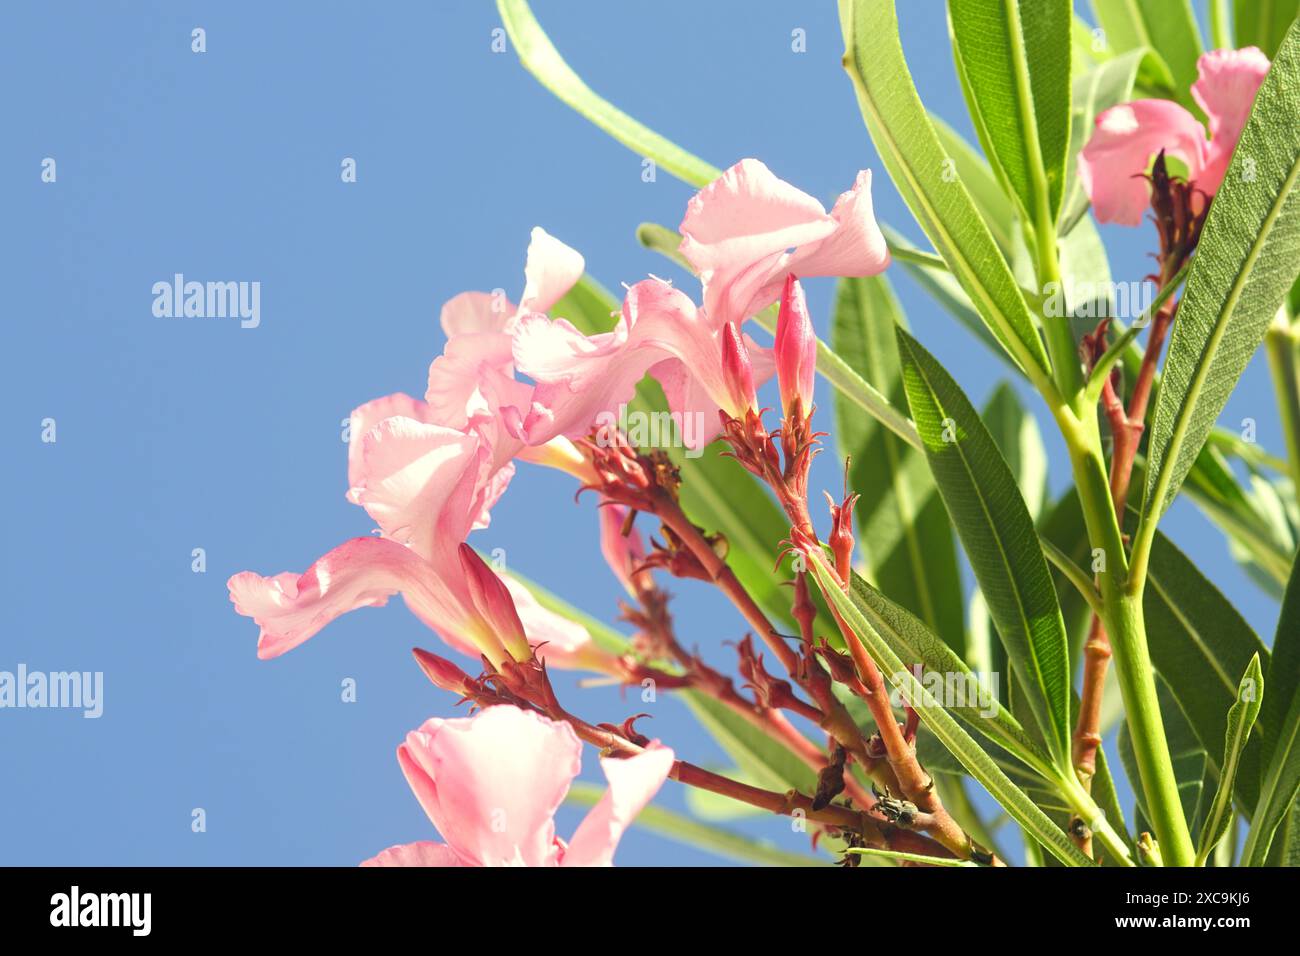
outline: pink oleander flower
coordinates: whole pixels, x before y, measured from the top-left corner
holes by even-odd
[[[802,288],[792,273],[787,277],[782,294],[775,336],[775,352],[778,378],[783,407],[787,415],[793,414],[797,404],[803,415],[811,414],[816,370],[816,350],[817,340]]]
[[[829,215],[818,201],[774,176],[762,163],[748,158],[735,165],[691,200],[681,226],[683,255],[697,268],[703,285],[704,308],[698,310],[688,297],[657,278],[640,282],[629,288],[618,324],[608,333],[586,336],[568,323],[535,314],[521,317],[515,326],[513,355],[517,369],[538,383],[521,430],[531,444],[558,436],[581,437],[631,398],[640,379],[648,373],[663,385],[670,409],[681,420],[699,426],[682,437],[688,448],[700,449],[720,431],[719,410],[738,418],[749,408],[748,390],[736,376],[739,350],[733,347],[731,365],[725,352],[727,326],[739,329],[745,320],[777,299],[787,274],[861,276],[879,273],[889,264],[889,252],[872,213],[869,171],[860,172],[852,189],[840,196]],[[742,338],[751,363],[753,386],[761,386],[773,372],[772,352]]]
[[[445,843],[425,841],[390,847],[362,864],[366,866],[609,866],[624,831],[656,793],[673,768],[674,753],[658,744],[631,758],[600,760],[610,788],[586,816],[567,843],[556,836],[554,817],[581,765],[581,743],[570,726],[511,705],[492,706],[469,718],[431,719],[407,736],[396,755],[410,787]]]
[[[228,583],[235,609],[260,625],[258,657],[273,658],[306,641],[339,615],[360,607],[380,605],[399,592],[415,615],[458,650],[499,663],[507,646],[520,647],[514,636],[497,633],[501,619],[480,609],[459,548],[472,530],[487,526],[491,509],[510,481],[515,457],[566,469],[586,480],[587,465],[567,438],[530,447],[508,427],[529,404],[533,386],[514,379],[509,327],[523,308],[549,307],[582,273],[582,257],[537,228],[529,249],[523,306],[497,305],[488,294],[465,293],[448,302],[441,316],[449,345],[430,370],[430,390],[424,401],[399,393],[369,402],[353,412],[348,454],[349,500],[364,507],[383,537],[353,539],[324,555],[304,574],[284,573],[267,578],[249,571],[234,575]],[[594,647],[585,629],[545,609],[517,581],[503,579],[529,641],[551,665],[605,669],[610,657]]]
[[[650,278],[628,288],[618,325],[610,332],[587,336],[564,320],[550,320],[538,314],[522,317],[515,332],[514,351],[517,368],[538,383],[522,430],[530,442],[542,442],[558,436],[583,437],[605,416],[614,416],[618,408],[632,398],[637,384],[648,372],[662,384],[670,409],[689,423],[682,436],[688,448],[702,448],[719,432],[718,409],[741,415],[723,373],[723,328],[714,325],[689,297],[664,280]],[[755,384],[767,381],[774,369],[770,351],[747,339]]]
[[[757,159],[741,160],[690,200],[679,230],[683,237],[679,250],[695,268],[703,286],[703,306],[715,324],[741,323],[778,299],[788,274],[804,276],[864,277],[881,273],[891,261],[886,242],[873,216],[870,170],[860,171],[851,189],[839,196],[829,215],[819,201],[779,178]]]
[[[1198,79],[1191,88],[1192,95],[1208,117],[1209,139],[1202,124],[1182,106],[1166,100],[1140,100],[1112,107],[1096,117],[1094,135],[1079,153],[1078,168],[1081,183],[1090,200],[1097,220],[1137,226],[1150,205],[1150,188],[1145,176],[1153,157],[1161,151],[1185,164],[1188,180],[1209,198],[1217,192],[1270,62],[1256,46],[1237,50],[1217,50],[1203,54],[1198,61]]]

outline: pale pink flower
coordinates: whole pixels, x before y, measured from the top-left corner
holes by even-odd
[[[697,270],[703,286],[704,307],[698,310],[688,297],[657,278],[637,283],[628,290],[619,323],[608,333],[586,336],[567,323],[533,315],[520,318],[515,328],[514,357],[517,368],[538,383],[522,431],[531,444],[558,436],[581,437],[605,416],[614,417],[647,372],[663,386],[671,412],[697,428],[682,438],[687,447],[697,450],[720,432],[719,410],[738,418],[752,405],[747,384],[738,376],[740,351],[733,345],[728,365],[725,333],[777,299],[787,274],[866,277],[886,268],[890,255],[872,212],[869,171],[860,172],[852,189],[840,196],[829,214],[816,199],[777,178],[759,161],[746,158],[692,198],[681,226],[681,252]],[[753,386],[761,386],[773,372],[771,351],[742,339],[751,360]]]
[[[457,650],[501,663],[507,646],[521,651],[518,635],[497,632],[507,616],[498,601],[486,612],[474,601],[488,585],[467,575],[459,548],[473,529],[487,526],[490,510],[511,480],[516,456],[567,470],[585,479],[587,465],[567,438],[530,448],[509,426],[512,411],[528,407],[533,386],[514,380],[509,327],[518,310],[510,305],[499,311],[488,295],[466,294],[447,304],[441,317],[449,338],[447,352],[434,362],[427,402],[399,393],[364,404],[353,412],[348,454],[349,500],[365,508],[384,538],[356,539],[330,551],[303,574],[284,573],[267,578],[249,571],[231,577],[228,588],[237,610],[260,625],[259,657],[275,657],[310,638],[330,621],[355,608],[380,604],[400,592],[413,612]],[[503,580],[529,641],[551,665],[604,669],[614,666],[612,657],[595,648],[586,629],[545,609],[517,581]],[[550,307],[582,273],[582,257],[537,228],[529,249],[523,304],[536,308]]]
[[[1191,88],[1192,95],[1209,119],[1209,139],[1202,124],[1182,106],[1167,100],[1140,100],[1112,107],[1096,117],[1094,134],[1078,156],[1079,179],[1099,221],[1137,226],[1150,205],[1150,188],[1145,176],[1153,157],[1162,150],[1186,166],[1188,180],[1210,198],[1218,189],[1270,63],[1267,57],[1255,46],[1237,50],[1219,50],[1203,53],[1198,62],[1198,79]]]
[[[704,308],[716,326],[731,322],[739,325],[778,298],[787,275],[857,277],[878,274],[888,266],[890,257],[886,242],[875,220],[870,191],[871,171],[860,171],[851,189],[839,196],[829,215],[819,201],[777,177],[759,160],[745,158],[691,198],[680,229],[683,238],[679,249],[696,270],[702,282]]]
[[[673,767],[674,753],[658,744],[631,758],[600,760],[610,788],[582,821],[567,844],[557,837],[554,818],[581,766],[581,743],[570,726],[516,707],[492,706],[470,718],[429,719],[398,748],[398,762],[418,800],[445,843],[421,842],[391,847],[361,865],[373,866],[609,866],[624,831],[657,792]]]
[[[532,444],[558,436],[579,437],[587,435],[603,416],[612,416],[633,397],[638,382],[649,372],[662,384],[671,410],[690,422],[682,437],[687,447],[701,448],[719,432],[718,409],[742,415],[723,373],[723,333],[689,297],[661,279],[650,278],[628,288],[619,320],[613,331],[587,336],[563,319],[552,321],[536,314],[522,317],[514,335],[514,355],[518,368],[537,382],[530,411],[523,423],[523,433]],[[768,380],[774,368],[770,351],[748,340],[756,385]]]

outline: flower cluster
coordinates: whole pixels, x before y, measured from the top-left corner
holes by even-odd
[[[528,666],[580,668],[632,679],[633,665],[595,646],[584,628],[542,607],[524,586],[492,569],[466,542],[473,530],[487,527],[492,507],[508,487],[519,461],[565,470],[584,487],[607,488],[611,505],[609,436],[592,439],[598,423],[628,401],[647,373],[662,385],[672,412],[712,423],[689,439],[698,445],[712,440],[728,418],[753,413],[754,389],[771,377],[782,354],[781,387],[794,380],[810,407],[814,338],[799,294],[802,330],[777,335],[777,356],[740,331],[745,321],[776,301],[795,275],[866,276],[882,271],[890,257],[872,213],[869,173],[864,171],[829,211],[755,160],[743,160],[692,199],[681,226],[681,251],[702,278],[703,304],[658,278],[629,285],[613,330],[588,335],[552,311],[585,271],[582,255],[537,227],[532,232],[518,305],[488,293],[466,291],[447,302],[440,313],[447,346],[431,364],[423,400],[399,392],[367,403],[351,413],[347,499],[365,509],[379,534],[349,540],[318,559],[304,574],[235,574],[228,583],[235,609],[259,625],[258,656],[271,659],[303,643],[340,615],[401,594],[414,614],[448,643],[510,681],[521,704],[538,678],[520,676]],[[450,792],[454,761],[440,774],[432,768],[452,739],[472,748],[509,748],[527,773],[578,743],[570,730],[553,725],[535,732],[536,753],[524,735],[494,732],[508,720],[496,705],[470,723],[431,721],[402,747],[401,761],[413,788],[461,862],[538,862],[597,858],[580,836],[565,854],[543,831],[549,802],[510,816],[511,852],[456,842],[468,825],[433,796]],[[661,756],[647,755],[607,761],[615,806],[595,813],[609,818],[637,802],[616,792],[632,777],[631,764],[661,768]],[[386,861],[450,861],[452,851],[426,850],[385,854]],[[672,540],[656,552],[663,561],[690,562],[685,550]],[[744,366],[745,385],[737,390],[737,363]],[[629,580],[638,572],[625,565],[617,572]],[[472,756],[459,767],[473,777]],[[562,763],[576,766],[576,751]]]

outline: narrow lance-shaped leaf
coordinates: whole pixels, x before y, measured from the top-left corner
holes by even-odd
[[[1092,5],[1107,42],[1117,54],[1146,46],[1157,51],[1167,65],[1172,76],[1174,96],[1186,107],[1199,115],[1201,110],[1191,97],[1190,88],[1197,78],[1197,61],[1203,50],[1199,28],[1189,0],[1092,0]]]
[[[853,83],[869,132],[894,183],[935,248],[1000,343],[1034,381],[1050,387],[1049,361],[1027,306],[1007,264],[958,177],[944,174],[950,163],[919,98],[904,59],[893,0],[840,0],[840,17],[846,45],[844,64]]]
[[[1300,15],[1300,4],[1295,0],[1235,0],[1234,5],[1233,25],[1236,47],[1257,46],[1269,57],[1273,57],[1292,22]]]
[[[909,404],[937,485],[956,528],[1024,692],[1058,766],[1069,767],[1069,679],[1065,630],[1055,588],[1028,510],[991,435],[955,381],[915,339],[901,329],[896,332]]]
[[[1262,85],[1223,181],[1211,205],[1174,326],[1155,409],[1150,441],[1143,525],[1154,524],[1175,495],[1242,372],[1263,339],[1267,327],[1300,271],[1300,191],[1293,189],[1300,171],[1300,34],[1300,23],[1288,32]],[[1135,551],[1147,543],[1141,530],[1135,543]]]
[[[849,487],[862,496],[855,510],[866,577],[885,594],[920,618],[960,656],[964,653],[965,630],[962,618],[962,586],[951,527],[923,455],[868,416],[839,393],[835,398],[838,449],[850,459]],[[906,405],[893,328],[906,322],[887,279],[883,276],[842,280],[838,283],[832,322],[831,345],[849,365],[898,407]]]
[[[626,114],[591,90],[563,59],[543,30],[525,0],[498,0],[497,6],[503,23],[523,65],[548,89],[561,100],[631,150],[654,161],[659,167],[693,185],[702,186],[721,176],[721,171],[688,152]]]
[[[1259,712],[1265,691],[1259,656],[1255,655],[1241,679],[1236,700],[1228,712],[1223,757],[1220,767],[1218,789],[1204,821],[1198,842],[1196,865],[1201,867],[1227,832],[1232,819],[1233,784],[1240,765],[1240,758]]]
[[[1025,245],[1015,206],[1007,201],[1007,195],[993,171],[980,153],[938,115],[929,114],[941,145],[951,160],[956,174],[968,191],[973,202],[1007,261],[1011,263],[1018,249]]]
[[[1300,813],[1296,806],[1300,790],[1300,562],[1296,562],[1286,590],[1276,636],[1273,656],[1267,671],[1271,688],[1265,698],[1262,716],[1265,760],[1259,798],[1242,856],[1242,865],[1261,866],[1268,860],[1270,848],[1287,813]]]
[[[1008,465],[1024,500],[1032,519],[1037,522],[1046,498],[1048,473],[1045,447],[1034,416],[1026,410],[1010,384],[1004,381],[998,384],[985,406],[982,418]]]
[[[933,698],[883,639],[872,628],[854,600],[842,591],[822,553],[814,552],[809,555],[810,567],[824,595],[833,604],[852,630],[863,642],[871,656],[937,739],[959,760],[962,765],[1016,821],[1037,839],[1056,857],[1068,865],[1089,866],[1093,863],[1077,849],[1066,834],[1020,789],[1006,775],[944,708],[936,704]]]
[[[1028,223],[1054,229],[1064,190],[1066,158],[1070,133],[1070,37],[1072,14],[1070,0],[949,0],[949,14],[955,54],[972,114],[978,114],[977,127],[987,156],[1002,172]]]
[[[1051,772],[1050,760],[1034,742],[1007,709],[1002,706],[992,688],[983,685],[962,659],[918,619],[854,573],[851,582],[851,597],[876,634],[887,643],[899,658],[922,668],[919,677],[924,685],[937,679],[945,694],[951,693],[948,709],[974,730],[985,735],[1019,758],[1028,766],[1046,775]]]

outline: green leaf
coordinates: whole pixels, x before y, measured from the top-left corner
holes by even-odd
[[[703,823],[655,804],[650,804],[642,809],[633,823],[635,827],[738,862],[765,866],[802,867],[828,865],[827,861],[804,854],[789,852],[763,841],[756,841],[745,836]],[[595,806],[606,793],[605,787],[577,781],[570,786],[565,803],[578,806]]]
[[[1262,341],[1268,325],[1300,271],[1300,195],[1294,189],[1300,166],[1300,25],[1289,31],[1264,81],[1223,182],[1214,199],[1189,274],[1165,362],[1151,430],[1143,524],[1155,522],[1177,492],[1246,365]],[[1134,550],[1144,543],[1140,532]]]
[[[564,60],[540,26],[525,0],[498,0],[497,5],[503,23],[524,67],[558,98],[612,137],[641,156],[654,160],[657,166],[690,184],[702,186],[717,178],[723,172],[691,154],[626,114],[592,91]]]
[[[1158,52],[1167,65],[1172,76],[1174,97],[1197,116],[1203,115],[1190,94],[1190,88],[1197,78],[1197,61],[1203,50],[1199,29],[1189,0],[1091,0],[1098,22],[1105,32],[1107,42],[1117,54],[1145,46]]]
[[[1257,46],[1270,58],[1274,57],[1287,31],[1300,12],[1300,4],[1293,0],[1235,0],[1233,20],[1236,47]]]
[[[744,773],[760,787],[777,790],[796,789],[811,794],[816,788],[816,773],[794,753],[723,703],[696,691],[686,691],[680,695],[694,715]]]
[[[1066,189],[1060,221],[1060,232],[1065,235],[1082,219],[1090,203],[1077,173],[1077,155],[1093,134],[1096,117],[1108,108],[1131,100],[1139,69],[1156,61],[1147,48],[1138,48],[1104,62],[1076,77],[1073,83],[1070,155],[1066,165]]]
[[[1268,661],[1268,650],[1234,607],[1182,552],[1161,534],[1156,535],[1143,603],[1149,649],[1154,669],[1164,678],[1200,744],[1218,772],[1218,753],[1227,733],[1227,712],[1237,698],[1238,678],[1255,655]],[[1253,808],[1258,792],[1260,748],[1258,739],[1251,740],[1241,758],[1242,771],[1237,774],[1236,791],[1243,807]]]
[[[1006,193],[984,157],[959,134],[937,115],[930,113],[930,118],[942,147],[952,162],[956,174],[969,193],[973,203],[1008,262],[1012,261],[1018,250],[1024,248],[1024,241],[1014,205],[1008,203]]]
[[[920,619],[959,655],[964,654],[965,630],[962,615],[962,586],[953,535],[923,455],[836,392],[836,435],[841,454],[850,456],[849,486],[862,496],[855,511],[866,578]],[[906,403],[893,333],[894,325],[905,326],[905,319],[886,277],[842,279],[838,284],[832,322],[831,347],[859,374],[898,407]]]
[[[916,91],[904,60],[893,0],[840,0],[840,19],[846,45],[844,64],[853,83],[868,130],[894,183],[935,248],[1000,343],[1035,382],[1051,389],[1048,358],[1032,317],[1009,268],[963,184],[955,176],[945,175],[949,161]]]
[[[986,404],[982,418],[1009,467],[1032,518],[1037,521],[1042,510],[1048,489],[1047,481],[1048,475],[1046,452],[1036,419],[1025,408],[1011,386],[1001,381]]]
[[[1298,561],[1289,581],[1283,603],[1271,661],[1267,671],[1270,681],[1277,682],[1265,697],[1262,728],[1264,740],[1264,770],[1259,798],[1242,856],[1243,865],[1257,866],[1265,864],[1276,831],[1289,811],[1295,817],[1300,811],[1296,808],[1300,785],[1300,569]]]
[[[898,658],[923,668],[919,678],[924,685],[937,680],[939,697],[951,693],[947,709],[973,729],[990,738],[1032,768],[1046,775],[1051,775],[1051,763],[1016,720],[1000,703],[992,690],[981,685],[977,676],[954,651],[913,615],[854,573],[851,582],[851,595],[860,612],[878,636],[887,643]]]
[[[931,696],[884,639],[872,628],[857,602],[856,592],[852,599],[841,590],[823,554],[816,552],[809,555],[810,566],[824,595],[863,642],[870,655],[935,737],[959,760],[962,765],[1014,819],[1060,860],[1070,865],[1085,866],[1093,865],[1073,844],[1065,833],[1018,787],[1006,775],[991,758],[945,709],[935,704]]]
[[[1265,691],[1260,661],[1256,654],[1241,679],[1235,700],[1227,715],[1224,754],[1220,767],[1218,788],[1201,830],[1196,859],[1196,866],[1202,866],[1226,833],[1233,817],[1232,810],[1233,785],[1240,763],[1240,758],[1260,710]]]
[[[1072,16],[1070,0],[949,0],[949,14],[957,66],[986,155],[998,167],[1018,202],[1026,222],[1054,228],[1064,189],[1066,160],[1070,131],[1070,35]]]
[[[1053,582],[1035,532],[1033,522],[1013,476],[989,432],[958,385],[927,351],[906,332],[897,330],[898,345],[910,407],[938,487],[961,540],[1017,676],[1058,767],[1069,767],[1070,682],[1064,625]]]

